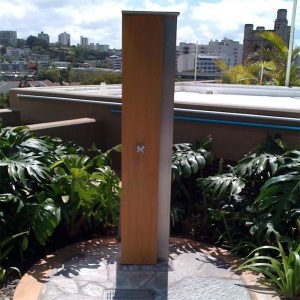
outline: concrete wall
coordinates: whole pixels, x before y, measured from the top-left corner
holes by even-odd
[[[20,116],[22,124],[31,124],[75,119],[80,118],[90,118],[95,119],[95,124],[89,124],[87,128],[79,127],[66,129],[65,137],[71,136],[82,144],[87,145],[90,139],[90,144],[95,143],[97,147],[105,150],[119,144],[121,140],[121,97],[98,96],[76,91],[67,93],[63,89],[59,89],[27,88],[25,89],[12,89],[10,97],[11,109],[20,111]],[[250,150],[259,144],[269,135],[280,134],[288,145],[298,147],[300,140],[300,111],[295,110],[291,113],[284,112],[283,117],[293,117],[295,121],[262,121],[236,117],[214,116],[191,112],[179,112],[175,110],[181,108],[197,110],[218,110],[241,113],[271,115],[275,116],[282,115],[281,112],[269,110],[260,111],[259,109],[221,108],[211,105],[175,103],[175,109],[174,135],[173,139],[174,143],[187,142],[193,142],[211,134],[213,138],[213,151],[217,157],[232,160],[238,160]],[[47,98],[35,98],[29,95],[39,96]],[[283,126],[283,128],[270,128],[273,126]],[[74,98],[81,99],[82,102],[75,101]],[[28,95],[28,99],[19,95]],[[103,100],[105,104],[98,104]],[[58,100],[59,97],[67,99]],[[263,122],[263,126],[258,125]],[[53,130],[51,134],[56,134]]]
[[[51,122],[28,125],[29,129],[37,135],[44,135],[61,138],[63,140],[70,141],[75,143],[87,149],[88,149],[92,146],[91,143],[97,140],[97,136],[101,131],[103,126],[101,122],[96,122],[96,120],[91,118],[81,118],[77,119],[67,120],[61,121]],[[102,140],[99,140],[97,146],[101,149],[105,147],[105,143],[101,144]],[[85,133],[83,134],[77,134],[79,133]]]
[[[3,126],[16,126],[21,124],[20,114],[19,111],[14,111],[10,109],[0,109],[0,121],[2,122]]]
[[[21,119],[22,124],[37,124],[42,123],[76,119],[81,118],[92,118],[97,123],[88,125],[89,129],[81,125],[76,128],[54,128],[47,130],[47,133],[62,135],[61,131],[67,131],[73,136],[72,140],[78,141],[80,145],[91,146],[94,142],[98,148],[105,150],[119,144],[121,140],[121,125],[120,114],[111,113],[113,109],[118,109],[119,107],[115,105],[99,105],[97,101],[102,100],[108,102],[112,102],[116,99],[108,98],[102,98],[90,96],[88,100],[92,100],[92,103],[84,103],[76,101],[68,102],[73,96],[77,99],[86,99],[87,97],[83,95],[67,95],[63,92],[45,93],[42,88],[37,91],[29,88],[27,89],[11,89],[10,104],[11,108],[20,111]],[[19,93],[30,95],[69,98],[64,101],[60,101],[45,99],[25,99],[18,96]],[[46,132],[45,130],[39,130],[39,133]]]

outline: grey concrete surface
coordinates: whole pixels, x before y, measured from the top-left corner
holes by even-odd
[[[234,272],[231,264],[232,259],[222,250],[193,241],[173,238],[170,242],[170,253],[169,262],[146,266],[130,265],[122,265],[118,264],[121,247],[116,240],[95,240],[83,242],[63,249],[52,255],[31,269],[27,275],[27,281],[21,281],[18,292],[13,299],[18,300],[103,300],[148,300],[205,300],[274,300],[279,298],[275,293],[259,285],[254,279]],[[37,297],[33,296],[34,286],[34,281],[40,285]]]

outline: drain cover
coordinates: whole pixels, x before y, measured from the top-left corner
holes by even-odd
[[[103,299],[106,300],[155,300],[154,294],[152,290],[148,289],[107,289],[105,290],[104,291],[104,295]]]

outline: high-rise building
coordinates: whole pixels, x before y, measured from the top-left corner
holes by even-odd
[[[85,47],[89,46],[88,45],[88,38],[86,37],[80,36],[80,46]]]
[[[225,56],[216,55],[208,54],[199,54],[201,55],[197,55],[197,71],[201,72],[199,73],[213,74],[217,74],[220,72],[219,68],[216,64],[215,61],[221,59],[223,59],[228,65],[228,58]]]
[[[106,58],[106,59],[108,67],[114,70],[121,70],[122,68],[122,57],[121,57],[117,55],[112,55]]]
[[[210,41],[207,47],[207,53],[214,55],[220,56],[224,57],[230,67],[241,64],[242,62],[242,57],[243,45],[236,41],[226,38],[224,38],[220,43],[218,40],[214,41]]]
[[[49,36],[49,35],[45,33],[42,31],[40,31],[42,32],[38,34],[38,38],[42,40],[44,40],[49,44],[50,41]]]
[[[243,63],[245,63],[251,54],[260,49],[267,48],[272,51],[272,45],[267,41],[260,36],[260,33],[267,31],[269,32],[273,32],[281,36],[286,43],[289,44],[290,26],[288,26],[287,15],[287,9],[278,9],[277,13],[277,17],[274,23],[274,30],[267,30],[262,26],[258,26],[255,31],[253,24],[245,24],[244,29],[243,52]]]
[[[195,66],[197,63],[197,69],[206,73],[216,73],[217,66],[214,64],[214,60],[221,59],[225,61],[228,66],[234,66],[242,63],[242,53],[243,47],[238,41],[234,41],[225,37],[222,41],[214,40],[216,41],[210,41],[208,45],[198,45],[195,43],[180,43],[177,49],[177,71],[180,72],[191,71],[195,69]],[[197,61],[195,65],[195,59],[195,58],[197,55]]]
[[[104,52],[109,52],[109,45],[103,44],[101,44],[97,43],[96,46],[99,51]]]
[[[65,32],[64,32],[58,35],[58,43],[62,45],[69,46],[70,46],[70,34],[69,34]]]
[[[15,31],[0,31],[0,45],[12,46],[16,46],[17,42],[17,32]]]

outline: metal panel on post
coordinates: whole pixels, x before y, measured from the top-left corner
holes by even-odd
[[[161,261],[168,261],[170,204],[172,139],[173,135],[174,78],[176,51],[176,30],[178,13],[162,12],[143,12],[123,11],[122,26],[122,54],[123,60],[122,75],[122,181],[121,218],[121,264],[155,264]]]

